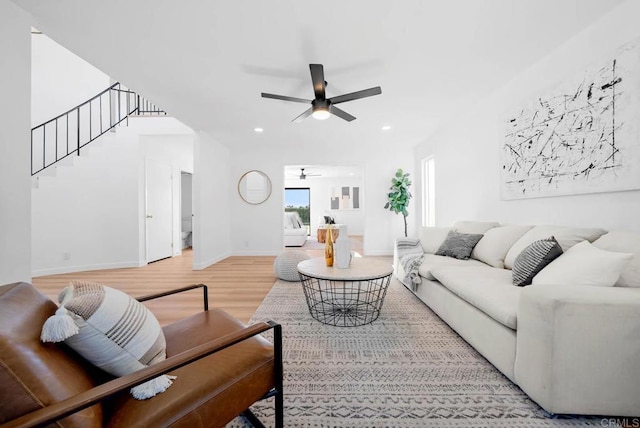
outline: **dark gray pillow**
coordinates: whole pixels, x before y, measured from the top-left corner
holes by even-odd
[[[556,258],[564,252],[556,239],[552,236],[551,238],[535,241],[528,246],[515,258],[512,271],[512,276],[513,284],[519,286],[525,286],[531,284],[533,277]]]
[[[482,234],[464,234],[453,231],[449,231],[448,235],[435,254],[437,255],[453,257],[457,259],[465,260],[469,258],[474,247],[483,236]]]

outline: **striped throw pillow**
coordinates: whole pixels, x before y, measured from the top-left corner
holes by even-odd
[[[562,248],[553,236],[549,238],[535,241],[528,246],[515,258],[512,271],[512,280],[514,285],[521,286],[525,286],[531,284],[533,279],[541,270],[555,259],[563,253]]]
[[[166,344],[164,335],[157,319],[146,307],[135,299],[120,291],[104,285],[85,281],[74,281],[60,293],[59,300],[61,305],[54,315],[46,321],[40,338],[46,342],[57,342],[62,341],[95,366],[115,376],[121,376],[129,374],[166,359]],[[133,396],[138,399],[146,399],[166,390],[172,383],[173,376],[164,375],[134,387],[131,391]]]

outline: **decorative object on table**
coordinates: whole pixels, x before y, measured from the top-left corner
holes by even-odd
[[[407,236],[407,217],[409,214],[407,210],[409,203],[409,201],[412,196],[409,190],[410,185],[412,184],[409,178],[409,173],[405,173],[400,167],[396,172],[394,177],[391,179],[392,185],[390,188],[390,192],[387,194],[388,200],[384,207],[397,214],[401,213],[403,215],[404,223],[404,232],[406,238]]]
[[[640,185],[640,167],[637,160],[640,156],[640,147],[637,143],[640,136],[640,129],[637,125],[637,118],[640,111],[640,82],[636,77],[640,72],[640,38],[622,46],[607,58],[603,58],[576,75],[533,97],[506,118],[505,137],[501,152],[501,198],[504,200],[638,189]]]
[[[331,225],[327,225],[327,235],[325,249],[325,258],[326,266],[330,267],[333,266],[334,258],[334,250],[333,245],[332,230]]]
[[[323,224],[335,224],[335,220],[334,217],[327,215],[325,215],[321,218],[323,218]]]
[[[351,256],[350,243],[347,233],[347,229],[346,225],[341,225],[339,228],[339,233],[335,242],[334,247],[334,260],[337,268],[344,269],[348,268],[350,264],[351,260]]]

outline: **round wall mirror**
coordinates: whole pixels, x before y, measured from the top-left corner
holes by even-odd
[[[266,201],[269,197],[272,191],[272,186],[269,177],[263,172],[256,170],[251,170],[242,175],[238,183],[238,190],[239,194],[244,201],[250,204],[260,204]]]

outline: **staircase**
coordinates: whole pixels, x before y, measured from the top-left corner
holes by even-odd
[[[82,148],[127,120],[131,116],[154,115],[166,115],[165,111],[160,109],[152,103],[117,82],[87,101],[48,121],[35,127],[31,131],[31,175],[35,176],[73,155],[79,155]]]

